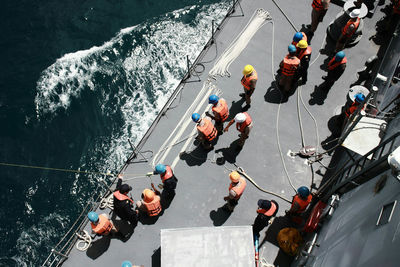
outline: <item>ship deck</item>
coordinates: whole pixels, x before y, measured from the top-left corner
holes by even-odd
[[[152,171],[153,164],[161,163],[172,165],[175,174],[179,181],[174,199],[156,221],[141,220],[128,240],[123,241],[115,238],[97,238],[87,252],[81,252],[73,248],[63,266],[118,266],[126,259],[135,264],[147,266],[161,266],[160,230],[166,229],[194,227],[241,226],[251,225],[255,219],[258,199],[275,199],[279,204],[279,211],[273,224],[260,233],[260,257],[277,266],[289,266],[292,259],[281,251],[277,245],[276,233],[288,224],[284,216],[290,204],[283,200],[259,190],[249,182],[243,195],[233,213],[228,213],[220,208],[226,203],[222,198],[228,194],[229,172],[240,166],[261,187],[290,200],[295,193],[285,172],[285,167],[295,189],[303,185],[310,186],[313,182],[318,186],[325,171],[318,163],[313,165],[314,174],[304,158],[288,156],[289,151],[298,152],[302,147],[301,130],[304,137],[304,145],[317,146],[318,151],[324,151],[320,143],[333,137],[328,124],[337,109],[345,103],[350,84],[357,79],[356,72],[370,56],[375,55],[380,48],[368,39],[375,34],[375,26],[380,14],[364,19],[363,37],[356,46],[345,50],[348,61],[346,71],[331,89],[325,99],[316,89],[323,81],[321,77],[327,73],[323,70],[329,56],[321,53],[326,35],[326,29],[342,8],[332,2],[323,22],[319,25],[311,44],[313,51],[307,84],[297,88],[296,92],[287,99],[282,100],[279,92],[274,85],[274,77],[280,62],[287,53],[287,48],[295,31],[283,14],[272,1],[251,0],[240,2],[245,16],[241,16],[241,9],[237,6],[235,12],[228,17],[216,33],[215,43],[208,47],[195,68],[199,73],[200,82],[194,74],[182,84],[183,88],[164,115],[160,119],[140,149],[145,157],[151,155],[143,151],[152,151],[153,155],[147,162],[131,162],[124,171],[126,178]],[[240,83],[242,69],[247,64],[253,65],[257,71],[259,79],[252,100],[251,108],[247,111],[253,118],[254,126],[242,150],[236,152],[238,133],[233,124],[228,132],[219,136],[214,149],[208,153],[195,145],[193,134],[194,124],[191,120],[191,115],[195,108],[202,115],[209,109],[206,92],[202,88],[214,63],[246,25],[258,7],[268,11],[274,23],[267,23],[257,31],[244,50],[229,66],[231,77],[217,77],[215,83],[230,108],[230,120],[245,104],[239,96],[243,89]],[[311,1],[300,0],[275,0],[299,30],[311,21]],[[132,195],[135,200],[139,199],[143,189],[151,187],[149,177],[126,181],[133,187]],[[321,162],[328,167],[330,159],[327,155]],[[160,183],[159,176],[153,176],[152,181],[156,184]],[[124,228],[124,223],[115,218],[116,224]],[[142,158],[138,155],[137,161]]]

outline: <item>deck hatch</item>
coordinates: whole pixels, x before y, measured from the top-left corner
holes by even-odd
[[[383,206],[380,212],[376,225],[378,226],[383,225],[390,222],[391,219],[395,208],[397,203],[397,200]]]

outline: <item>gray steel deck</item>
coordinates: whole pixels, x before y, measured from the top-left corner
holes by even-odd
[[[173,228],[251,225],[256,217],[257,200],[261,198],[276,200],[281,205],[277,216],[283,216],[285,210],[289,208],[289,203],[260,191],[256,187],[249,183],[234,212],[230,215],[219,208],[224,204],[223,197],[227,195],[229,182],[228,174],[236,165],[241,167],[262,187],[290,199],[295,194],[285,174],[277,144],[277,113],[280,109],[279,124],[279,136],[284,160],[289,174],[296,188],[302,185],[310,186],[312,175],[309,167],[302,158],[286,156],[289,150],[297,152],[302,146],[297,109],[297,92],[279,106],[280,95],[271,84],[279,63],[287,53],[287,48],[295,31],[272,1],[249,0],[241,2],[245,17],[235,15],[241,15],[240,7],[225,23],[216,38],[216,43],[209,48],[206,54],[200,61],[206,67],[200,77],[202,82],[195,82],[196,77],[190,78],[169,111],[163,116],[141,150],[152,150],[155,156],[175,127],[181,127],[184,123],[177,125],[202,88],[208,73],[220,55],[247,23],[256,9],[262,8],[269,12],[274,22],[274,36],[272,24],[268,23],[257,32],[242,53],[230,66],[231,77],[217,78],[217,85],[230,107],[231,117],[238,112],[243,104],[238,95],[243,90],[240,82],[242,68],[247,64],[252,64],[258,72],[259,78],[255,92],[252,98],[252,105],[248,112],[253,117],[254,127],[242,151],[237,154],[234,150],[238,133],[233,125],[230,130],[219,137],[214,149],[209,154],[193,145],[193,137],[182,155],[183,142],[172,147],[162,163],[171,164],[178,159],[174,172],[179,180],[175,197],[170,205],[156,221],[139,223],[130,239],[126,242],[116,239],[98,238],[87,253],[73,249],[63,266],[119,266],[125,260],[129,260],[138,265],[151,266],[160,266],[160,230]],[[344,104],[349,85],[356,80],[355,71],[362,67],[367,58],[376,54],[378,47],[367,39],[375,33],[374,26],[379,17],[375,15],[372,19],[365,19],[364,37],[357,46],[345,50],[348,61],[346,72],[332,88],[323,104],[316,104],[310,99],[315,87],[323,83],[321,77],[326,73],[320,68],[326,62],[327,56],[318,53],[325,38],[325,30],[329,24],[342,9],[332,3],[325,18],[319,26],[312,41],[313,52],[311,62],[317,59],[309,68],[308,84],[298,89],[306,106],[316,119],[319,139],[317,144],[315,124],[299,100],[299,106],[302,125],[306,145],[318,146],[319,151],[323,150],[319,143],[331,135],[327,125],[328,120],[332,117],[336,108]],[[280,252],[275,240],[275,235],[284,219],[280,218],[271,226],[266,236],[265,231],[261,232],[260,242],[262,246],[260,253],[268,262],[287,266],[291,259]],[[311,1],[299,0],[277,0],[277,2],[296,26],[300,29],[302,24],[310,24]],[[129,165],[125,172],[126,177],[135,174],[142,174],[152,170],[151,160],[147,163],[134,163]],[[132,194],[135,200],[139,198],[143,189],[150,186],[148,177],[129,181],[133,188]],[[192,121],[177,140],[181,140],[191,134],[195,125]],[[226,164],[220,165],[216,164],[216,160],[223,156]],[[208,101],[204,101],[199,113],[204,114]],[[159,177],[152,176],[154,183],[160,183]],[[315,174],[316,184],[321,180],[321,176]],[[191,120],[190,111],[183,121]],[[327,165],[330,158],[326,158],[322,161]],[[318,170],[318,164],[314,165],[314,171]],[[270,64],[273,59],[273,70]],[[273,39],[275,44],[272,50]]]

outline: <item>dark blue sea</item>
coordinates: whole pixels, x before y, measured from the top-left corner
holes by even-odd
[[[72,225],[91,196],[96,195],[104,189],[99,179],[111,180],[101,175],[7,166],[3,163],[38,166],[95,172],[118,172],[131,152],[128,139],[137,144],[186,72],[186,54],[194,60],[210,37],[212,20],[221,21],[232,1],[226,0],[118,0],[70,0],[66,1],[44,0],[4,0],[0,12],[0,25],[2,36],[0,40],[0,166],[1,181],[0,238],[0,266],[40,266],[53,248]]]

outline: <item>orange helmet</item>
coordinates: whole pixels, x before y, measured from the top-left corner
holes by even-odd
[[[149,189],[145,189],[142,194],[143,194],[144,200],[145,202],[149,202],[153,201],[154,197],[155,197],[155,193],[153,191]]]
[[[231,181],[234,183],[237,183],[239,181],[240,175],[237,171],[232,171],[229,176]]]

